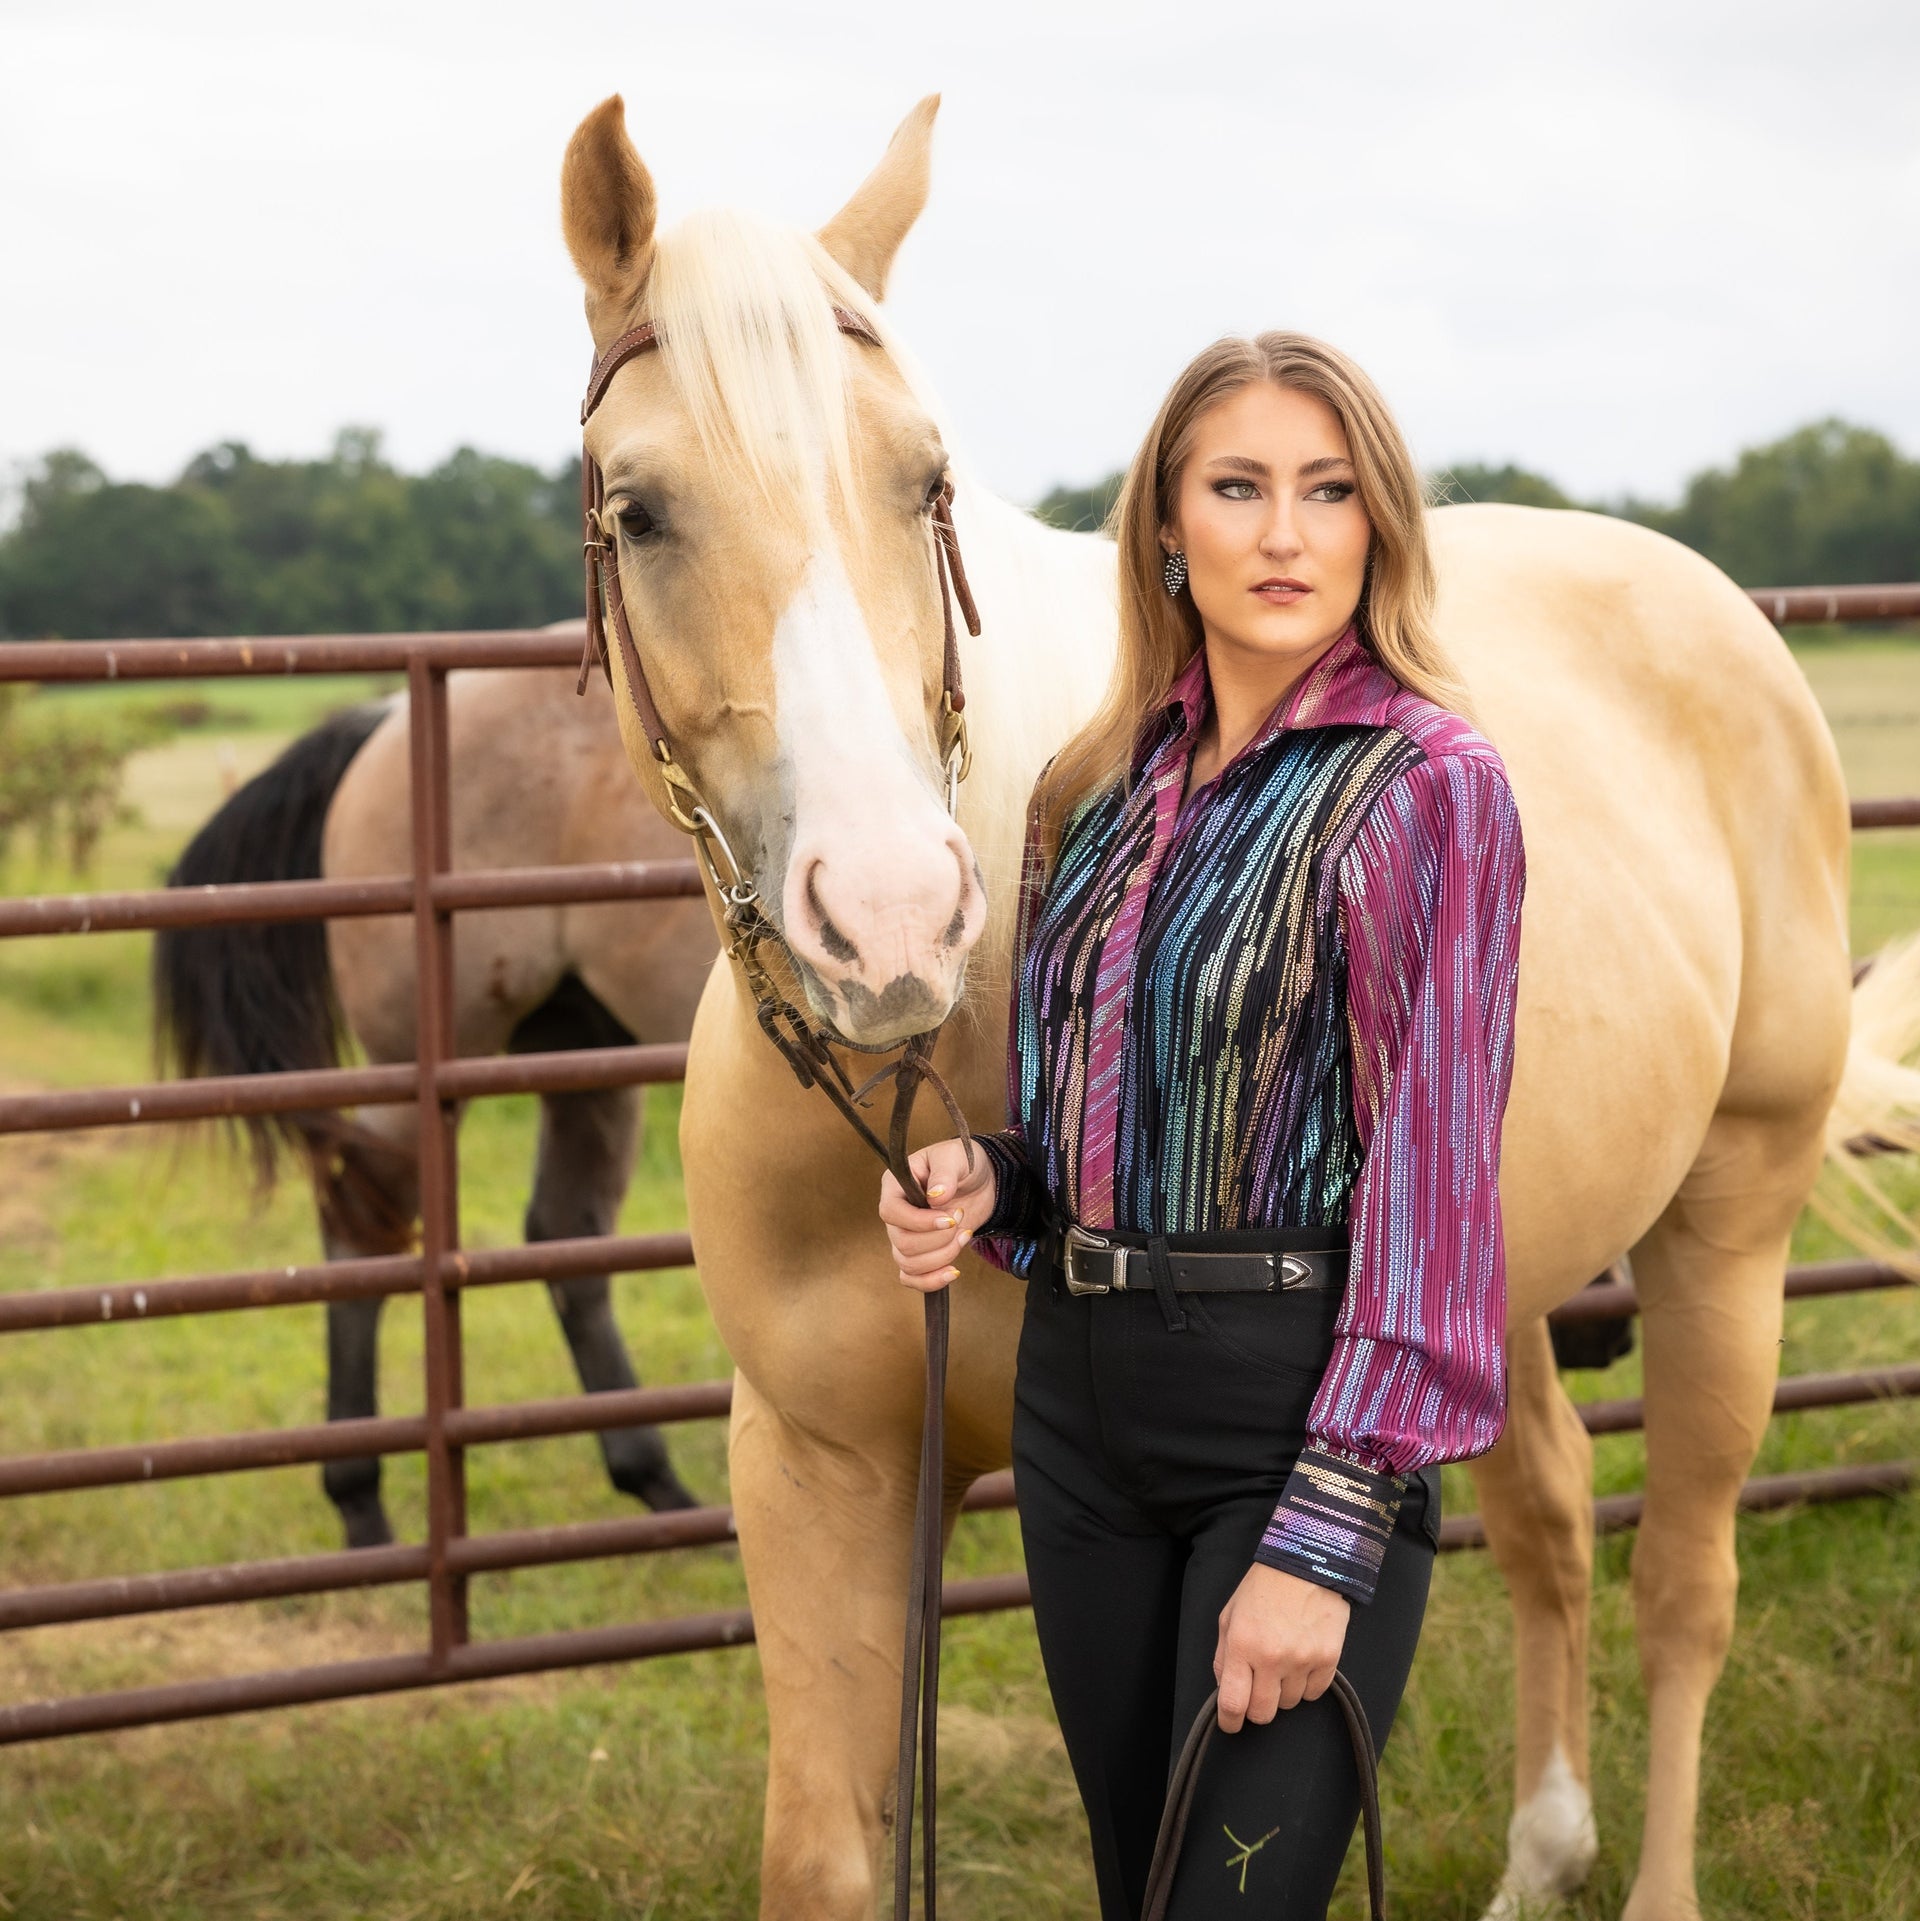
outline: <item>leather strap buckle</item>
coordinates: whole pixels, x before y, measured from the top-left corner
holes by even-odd
[[[1281,1292],[1312,1283],[1313,1269],[1310,1263],[1292,1254],[1282,1253],[1274,1256],[1275,1276],[1274,1287]]]
[[[1111,1291],[1111,1281],[1095,1280],[1081,1271],[1078,1257],[1085,1252],[1103,1252],[1111,1255],[1114,1244],[1104,1237],[1090,1232],[1076,1224],[1068,1224],[1063,1240],[1062,1269],[1068,1294],[1079,1296],[1107,1293]],[[1112,1273],[1112,1264],[1109,1260],[1107,1272]]]

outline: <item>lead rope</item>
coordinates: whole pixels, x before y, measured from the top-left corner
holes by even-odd
[[[1181,1853],[1200,1770],[1217,1724],[1218,1689],[1209,1695],[1189,1731],[1171,1775],[1148,1877],[1141,1921],[1163,1921]],[[1386,1921],[1384,1858],[1377,1773],[1377,1753],[1363,1705],[1343,1672],[1335,1671],[1330,1690],[1346,1723],[1360,1785],[1371,1921]]]
[[[586,628],[577,692],[583,694],[596,661],[615,687],[605,628],[610,613],[629,697],[665,787],[668,818],[691,836],[720,902],[730,938],[728,953],[749,986],[759,1024],[805,1087],[817,1087],[892,1171],[908,1199],[923,1207],[928,1199],[909,1165],[907,1142],[914,1101],[923,1082],[935,1091],[974,1168],[972,1135],[951,1091],[931,1064],[938,1028],[910,1037],[899,1055],[856,1087],[829,1044],[777,985],[758,954],[769,943],[795,964],[785,939],[761,909],[757,888],[740,866],[722,829],[671,752],[627,619],[617,559],[605,522],[605,485],[599,464],[583,446],[581,481]],[[895,1814],[895,1916],[907,1921],[911,1904],[911,1827],[915,1788],[916,1734],[925,1777],[922,1830],[925,1921],[935,1921],[938,1681],[941,1631],[940,1574],[944,1541],[944,1401],[950,1331],[949,1294],[942,1288],[925,1296],[926,1379],[904,1656]],[[941,754],[949,813],[957,810],[958,787],[971,768],[954,612],[956,600],[971,636],[982,630],[951,517],[952,483],[946,478],[928,506],[943,616]],[[657,330],[648,322],[620,336],[596,359],[580,414],[583,428],[625,361],[659,346]],[[893,1111],[884,1143],[859,1110],[888,1078],[894,1081]],[[878,336],[858,314],[835,307],[839,330],[880,348]]]

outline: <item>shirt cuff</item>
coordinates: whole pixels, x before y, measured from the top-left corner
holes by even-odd
[[[1325,1447],[1311,1444],[1298,1458],[1254,1559],[1338,1591],[1363,1604],[1372,1601],[1386,1547],[1395,1527],[1405,1482],[1404,1478],[1365,1465]]]
[[[1039,1231],[1033,1204],[1036,1183],[1031,1165],[1020,1142],[1008,1131],[972,1136],[975,1146],[985,1153],[993,1167],[996,1188],[995,1203],[990,1215],[975,1230],[976,1236],[1023,1237]]]

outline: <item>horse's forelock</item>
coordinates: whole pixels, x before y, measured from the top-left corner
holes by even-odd
[[[694,214],[661,239],[648,291],[648,311],[660,330],[664,365],[707,457],[746,476],[775,511],[812,521],[825,513],[821,479],[855,519],[861,498],[847,343],[832,314],[838,304],[885,333],[871,301],[811,237],[735,212],[714,210]]]

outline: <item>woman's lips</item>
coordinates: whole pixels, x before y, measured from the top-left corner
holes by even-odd
[[[1311,590],[1306,584],[1290,577],[1277,577],[1257,584],[1250,590],[1257,596],[1273,605],[1289,605],[1306,596]]]

